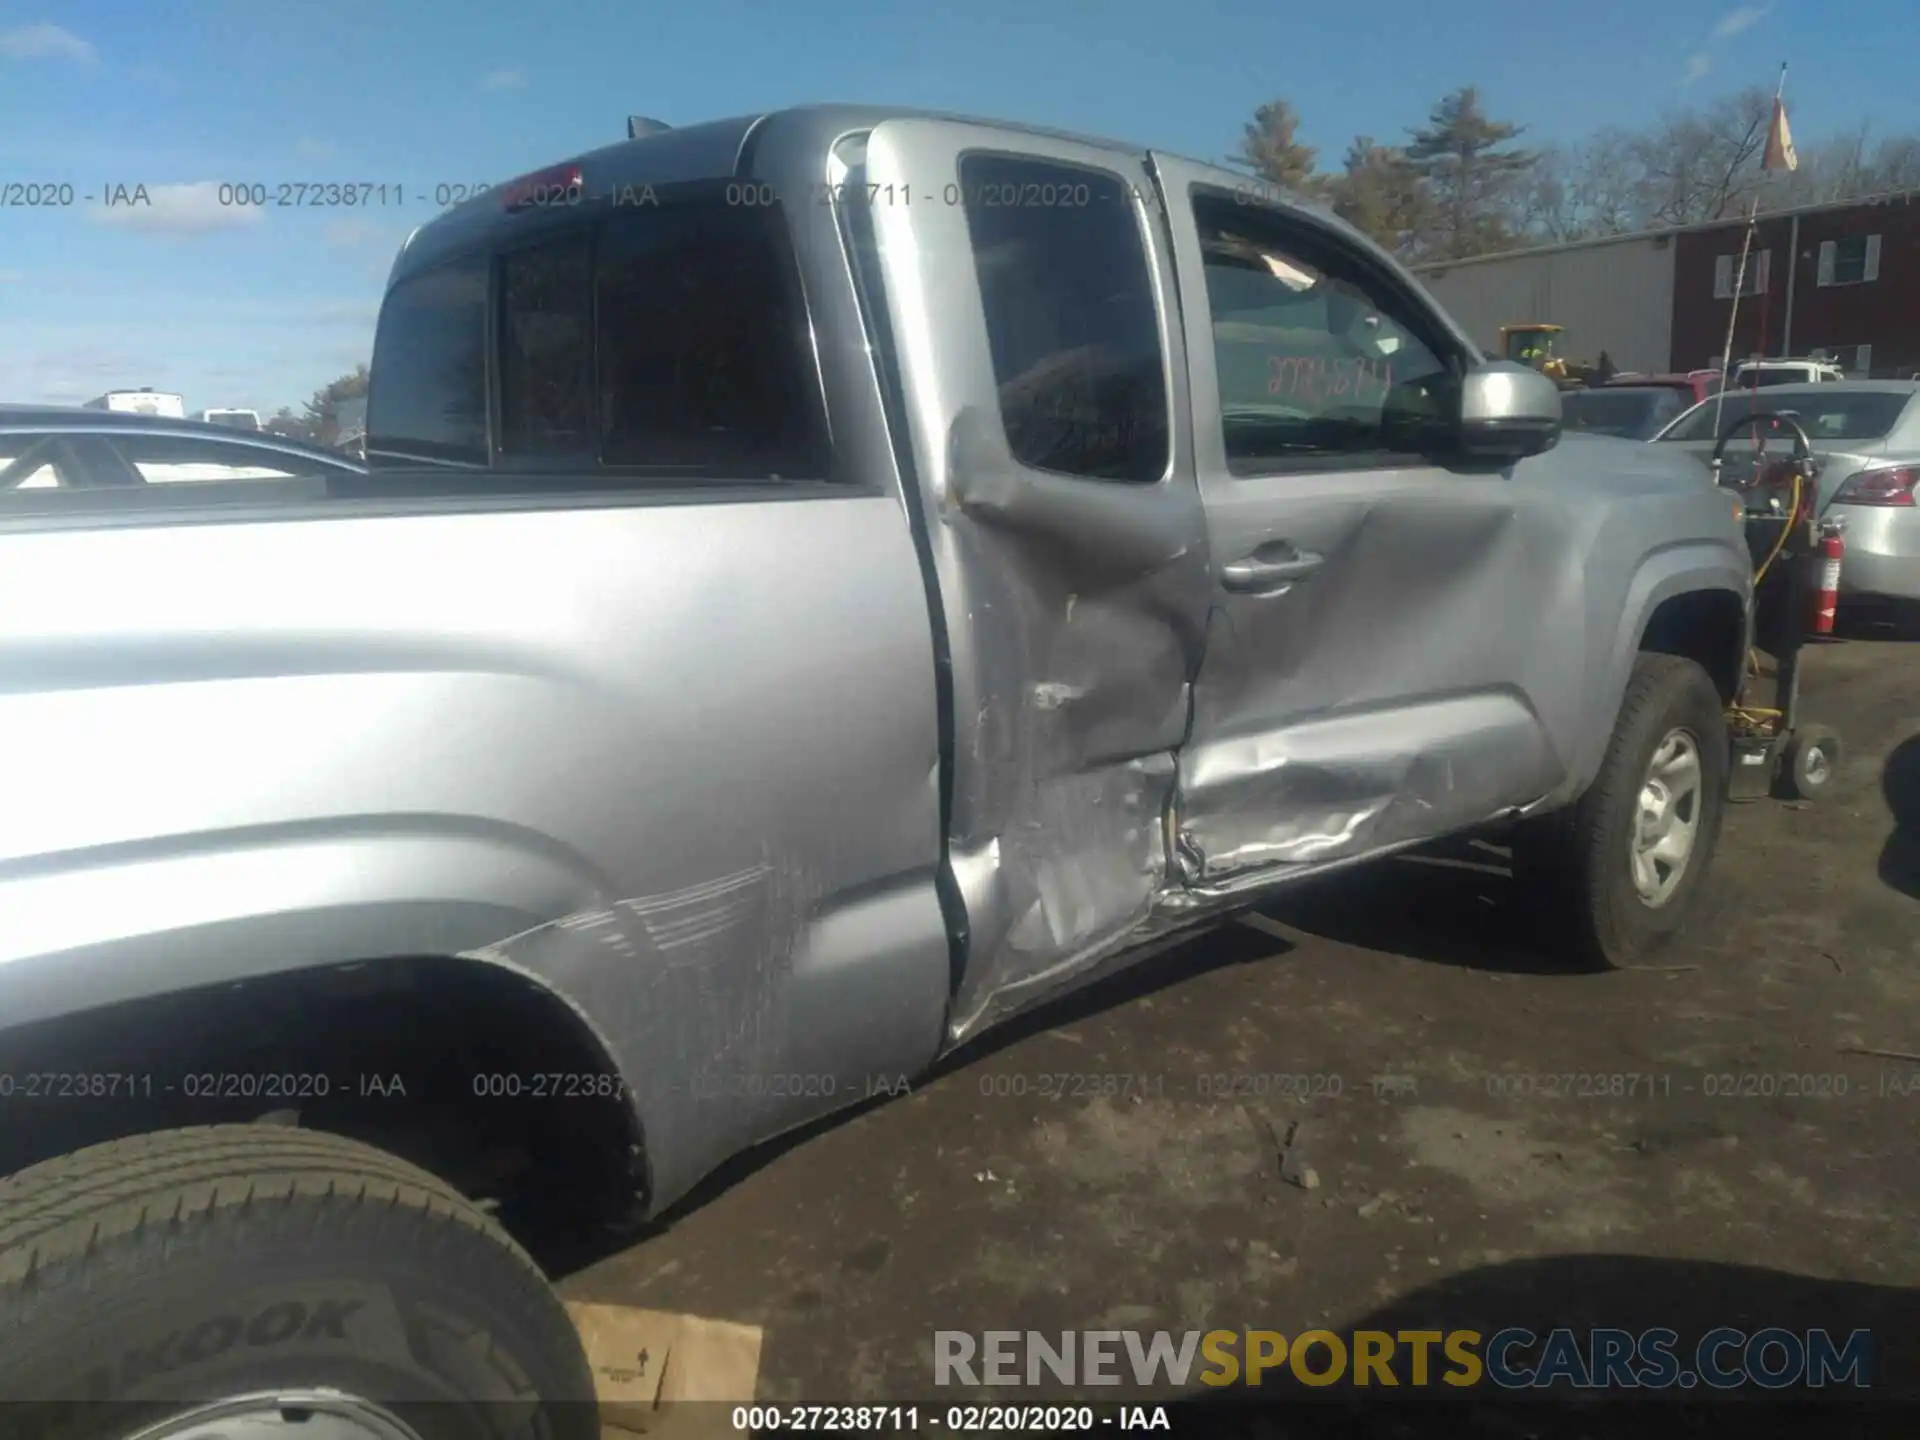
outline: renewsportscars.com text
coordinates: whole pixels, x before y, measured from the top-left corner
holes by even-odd
[[[1541,1334],[1515,1326],[1487,1334],[1474,1330],[1308,1331],[1291,1336],[1270,1330],[1033,1332],[1007,1331],[937,1331],[933,1340],[936,1386],[1186,1386],[1192,1383],[1216,1387],[1293,1383],[1316,1386],[1611,1390],[1872,1387],[1872,1333],[1859,1329],[1838,1337],[1825,1330],[1715,1328],[1689,1344],[1671,1329],[1555,1329]]]

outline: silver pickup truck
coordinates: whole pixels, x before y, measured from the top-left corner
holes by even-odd
[[[1749,625],[1748,555],[1734,510],[1691,455],[1560,431],[1553,383],[1481,354],[1402,267],[1346,226],[1233,173],[1120,144],[939,116],[827,106],[664,130],[522,178],[416,231],[395,262],[375,341],[365,474],[0,494],[0,734],[9,762],[0,851],[0,1393],[124,1402],[59,1412],[185,1440],[227,1420],[329,1412],[386,1436],[409,1399],[579,1400],[589,1381],[564,1314],[507,1230],[539,1203],[617,1201],[657,1216],[730,1155],[915,1074],[996,1022],[1306,878],[1456,832],[1507,825],[1527,884],[1562,920],[1569,963],[1631,963],[1680,929],[1711,859]],[[591,1419],[557,1408],[546,1433],[586,1434]],[[473,1411],[507,1434],[509,1405]]]

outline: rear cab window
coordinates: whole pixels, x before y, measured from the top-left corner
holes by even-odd
[[[369,401],[367,455],[378,469],[435,463],[500,469],[761,481],[827,480],[831,469],[824,402],[793,245],[781,205],[730,205],[723,182],[664,187],[643,203],[581,205],[579,223],[550,225],[523,240],[505,217],[486,250],[439,263],[394,285],[378,325]]]

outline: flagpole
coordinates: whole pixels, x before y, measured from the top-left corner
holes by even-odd
[[[1757,211],[1760,200],[1760,192],[1757,187],[1750,204],[1737,274],[1735,280],[1721,368],[1722,383],[1716,395],[1713,436],[1718,440],[1726,390],[1731,377],[1731,354],[1734,343],[1739,304],[1757,222]],[[1784,61],[1779,74],[1774,101],[1777,108],[1783,96],[1787,65]],[[1770,117],[1769,134],[1773,122]]]

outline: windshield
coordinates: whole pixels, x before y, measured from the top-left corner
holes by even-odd
[[[1561,398],[1564,428],[1639,440],[1648,439],[1683,410],[1686,402],[1679,391],[1670,387],[1618,387],[1570,392]]]
[[[1912,397],[1903,393],[1854,390],[1824,386],[1816,393],[1759,396],[1729,393],[1719,405],[1721,430],[1754,413],[1780,412],[1794,415],[1813,441],[1874,441],[1887,435]],[[1668,441],[1712,441],[1716,439],[1716,401],[1709,399],[1683,418],[1662,439]]]

